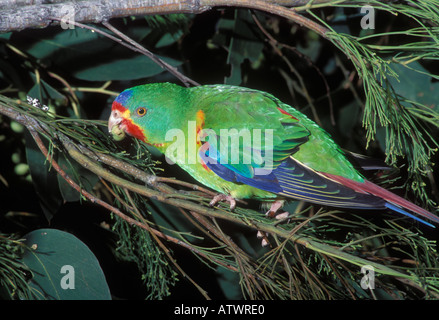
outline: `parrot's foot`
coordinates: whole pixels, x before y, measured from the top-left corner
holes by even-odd
[[[283,220],[288,219],[289,213],[290,212],[277,213],[278,210],[282,208],[285,202],[284,200],[277,200],[272,203],[270,209],[266,212],[266,216],[270,218],[274,218],[278,220]],[[258,230],[257,235],[258,238],[262,238],[261,245],[264,247],[268,245],[269,245],[268,238],[268,233],[263,232]]]
[[[289,212],[277,213],[278,210],[282,208],[285,202],[285,200],[277,200],[273,202],[270,208],[266,213],[266,216],[270,218],[275,218],[279,220],[283,220],[287,218],[288,218]]]
[[[236,201],[232,196],[223,194],[219,194],[215,196],[214,197],[209,204],[210,207],[214,207],[218,202],[225,201],[230,203],[230,210],[233,211],[236,207]]]
[[[257,238],[262,239],[261,242],[261,246],[263,247],[267,247],[265,246],[269,245],[268,236],[268,234],[264,232],[260,231],[258,231],[257,234]]]

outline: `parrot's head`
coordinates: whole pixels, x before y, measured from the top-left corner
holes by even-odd
[[[143,141],[158,148],[164,147],[167,141],[165,139],[167,131],[172,128],[180,129],[183,124],[185,105],[188,100],[188,96],[187,89],[174,84],[166,83],[157,83],[138,86],[123,91],[114,101],[112,105],[112,109],[108,124],[108,129],[114,139],[118,141],[123,139],[127,134]]]

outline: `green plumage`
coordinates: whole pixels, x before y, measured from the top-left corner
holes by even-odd
[[[349,161],[344,153],[324,130],[297,110],[265,92],[235,86],[217,85],[184,88],[170,83],[160,83],[140,86],[125,90],[114,100],[108,128],[116,139],[123,138],[125,132],[154,146],[167,156],[172,163],[176,163],[201,183],[234,199],[251,198],[266,200],[292,198],[335,207],[379,210],[390,209],[414,218],[428,225],[433,226],[406,211],[411,211],[439,223],[438,217],[400,197],[364,179]]]
[[[225,85],[202,86],[191,88],[185,88],[171,84],[151,84],[128,89],[117,99],[131,111],[132,122],[143,128],[146,140],[160,150],[197,180],[216,191],[229,194],[236,198],[275,198],[275,194],[261,190],[251,186],[226,181],[204,167],[200,162],[188,163],[191,150],[187,150],[195,137],[188,132],[188,121],[192,121],[206,129],[211,129],[217,133],[223,130],[235,129],[238,133],[243,129],[252,133],[254,129],[260,130],[262,146],[265,140],[264,131],[273,130],[273,162],[274,168],[290,155],[313,170],[341,175],[357,181],[362,181],[362,177],[354,168],[328,134],[304,115],[271,95],[260,91]],[[185,141],[166,141],[166,135],[170,129],[178,129],[184,133]],[[165,152],[172,143],[174,151],[178,149],[179,143],[184,143],[185,154]],[[137,117],[133,111],[142,106],[147,108],[147,117]],[[246,172],[247,165],[239,163],[234,165],[236,172]],[[239,150],[229,150],[229,155],[238,153],[242,156],[246,151],[241,143]],[[204,119],[199,119],[200,111],[204,114]],[[291,115],[282,113],[278,108],[287,112]],[[198,154],[199,144],[196,150]]]
[[[265,130],[271,128],[274,132],[273,146],[274,150],[274,160],[279,162],[291,155],[297,160],[316,171],[326,172],[347,177],[359,181],[364,181],[360,175],[346,158],[343,152],[327,133],[314,122],[292,107],[283,103],[273,96],[261,91],[231,86],[222,86],[217,85],[196,87],[189,90],[194,99],[191,101],[192,108],[206,110],[206,120],[205,127],[217,130],[224,128],[245,128],[250,130],[257,129]],[[278,108],[283,109],[298,120],[294,120],[288,115],[281,113]]]

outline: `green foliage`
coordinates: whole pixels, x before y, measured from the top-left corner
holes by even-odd
[[[11,236],[7,237],[3,235],[0,235],[0,299],[4,300],[17,299],[29,299],[32,297],[30,288],[27,282],[29,278],[30,272],[28,268],[19,260],[25,250],[22,244]]]
[[[169,72],[139,53],[128,49],[96,32],[79,28],[68,30],[53,27],[5,34],[0,37],[0,146],[5,165],[0,168],[0,233],[19,235],[26,243],[0,236],[0,293],[2,297],[17,299],[45,298],[35,290],[59,298],[73,298],[70,291],[59,290],[60,266],[85,261],[95,268],[84,270],[84,279],[77,278],[77,298],[146,298],[151,299],[182,298],[359,299],[438,299],[438,277],[437,230],[419,229],[411,220],[381,212],[333,211],[292,201],[287,208],[291,215],[288,220],[278,221],[265,217],[258,203],[239,204],[233,213],[223,204],[215,210],[207,207],[212,194],[190,184],[197,183],[175,167],[168,165],[143,144],[132,140],[112,141],[105,126],[112,99],[125,88],[148,82],[177,81]],[[438,21],[438,1],[361,2],[334,1],[330,3],[313,3],[296,9],[329,30],[322,37],[286,19],[240,9],[210,11],[198,16],[185,15],[112,20],[114,26],[198,83],[224,83],[241,85],[269,92],[306,113],[329,132],[343,148],[387,160],[394,170],[363,173],[370,179],[434,210],[438,202],[435,169],[439,116],[437,93]],[[370,3],[376,7],[376,30],[361,30],[359,7]],[[361,288],[361,267],[367,264],[375,268],[377,289],[371,290]],[[50,111],[26,104],[26,95],[39,99]],[[255,230],[262,230],[268,234],[269,247],[262,248]],[[44,155],[28,129],[37,131],[48,152]],[[62,177],[51,159],[68,175]],[[75,266],[77,276],[84,264]],[[71,188],[73,182],[83,193]]]
[[[149,232],[134,227],[122,219],[116,217],[113,229],[120,237],[116,249],[118,258],[125,261],[135,262],[142,274],[141,277],[148,290],[147,299],[161,299],[165,298],[171,294],[172,288],[178,280],[178,276],[168,258],[163,251],[157,244]],[[125,200],[134,204],[137,212],[148,212],[145,214],[150,214],[148,209],[150,206],[145,198],[134,195],[135,199],[129,197]],[[120,196],[124,196],[124,192],[120,192]]]
[[[22,257],[22,263],[27,266],[32,273],[32,279],[30,283],[32,295],[34,299],[77,300],[107,300],[111,298],[108,286],[104,275],[98,261],[94,255],[84,243],[69,233],[54,229],[39,229],[23,236],[24,239],[25,251]]]
[[[239,85],[242,81],[241,66],[245,60],[249,60],[251,62],[256,62],[262,55],[263,44],[259,40],[254,34],[255,30],[251,27],[252,23],[251,12],[244,10],[236,10],[233,19],[221,19],[218,27],[221,32],[218,34],[224,37],[224,35],[230,34],[230,38],[228,46],[228,53],[227,62],[230,66],[231,70],[230,76],[225,78],[224,84],[235,85]],[[220,36],[218,40],[221,40]]]

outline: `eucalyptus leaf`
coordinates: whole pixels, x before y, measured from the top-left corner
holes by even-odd
[[[85,169],[76,162],[68,159],[66,155],[61,154],[58,159],[58,163],[62,170],[67,173],[67,175],[79,185],[87,191],[91,192],[94,186],[99,179],[96,175],[89,171]],[[65,180],[65,179],[58,175],[58,182],[60,191],[64,200],[68,202],[80,201],[80,193],[69,185]]]
[[[28,92],[28,96],[39,99],[41,103],[47,103],[48,98],[55,100],[66,100],[66,97],[59,92],[45,81],[40,79],[39,82],[36,82],[36,77],[34,73],[30,72],[31,77],[34,81],[34,85]]]
[[[86,69],[75,72],[74,74],[77,78],[87,80],[96,81],[119,80],[131,80],[145,78],[153,76],[163,72],[165,70],[155,63],[155,62],[143,55],[139,55],[126,59],[118,59],[105,63],[92,66]],[[179,61],[169,58],[160,57],[166,62],[173,66],[177,66],[181,64]]]
[[[33,289],[35,299],[60,300],[107,300],[111,299],[109,288],[102,270],[97,259],[86,245],[73,235],[66,232],[54,229],[39,229],[29,233],[23,237],[28,248],[25,252],[22,259],[23,263],[31,270],[33,275],[30,285]]]
[[[169,33],[164,34],[156,44],[155,47],[158,48],[168,46],[174,43],[183,35],[183,31],[178,31],[175,34]]]
[[[218,283],[224,295],[227,300],[237,300],[243,298],[241,289],[235,284],[240,281],[239,273],[233,272],[225,268],[221,267],[217,267],[216,271],[218,275]]]
[[[86,29],[74,28],[76,29],[59,30],[55,32],[51,30],[37,32],[33,31],[22,34],[14,35],[14,43],[21,48],[25,48],[29,54],[38,59],[44,60],[48,59],[52,60],[53,59],[57,62],[66,62],[67,60],[76,56],[80,56],[92,54],[105,48],[107,49],[111,47],[112,43],[97,33]]]
[[[26,50],[29,54],[42,61],[50,61],[50,65],[55,65],[82,80],[96,81],[119,80],[128,80],[144,78],[156,75],[164,71],[162,68],[148,58],[142,55],[133,55],[132,51],[122,46],[117,45],[111,40],[89,30],[74,28],[76,29],[54,32],[46,31],[38,33],[30,32],[23,35],[18,35],[13,38],[14,45],[23,50]],[[151,33],[151,28],[143,26],[133,28],[127,33],[135,39],[143,39]],[[176,60],[164,57],[159,57],[173,66],[177,66],[182,63]],[[164,42],[169,43],[169,39]]]
[[[28,132],[25,133],[26,147],[26,155],[35,191],[39,199],[41,207],[48,221],[50,221],[53,216],[58,210],[62,204],[62,197],[59,190],[58,183],[57,174],[54,169],[50,167],[49,163],[41,152]],[[47,144],[45,148],[49,148]]]
[[[411,101],[415,101],[439,112],[439,82],[434,82],[428,71],[423,66],[417,62],[413,62],[406,66],[395,63],[391,63],[390,66],[398,75],[398,79],[389,76],[389,81],[396,93]]]
[[[9,40],[10,36],[11,38],[12,32],[7,32],[9,33],[0,33],[0,39]]]
[[[255,61],[260,57],[264,44],[256,38],[253,32],[248,25],[249,19],[251,19],[250,13],[249,11],[237,10],[235,13],[235,19],[232,21],[224,21],[222,25],[223,28],[233,28],[233,34],[229,46],[229,52],[227,60],[231,67],[231,75],[225,79],[225,84],[238,85],[242,83],[241,66],[245,59],[249,59],[251,61]]]

